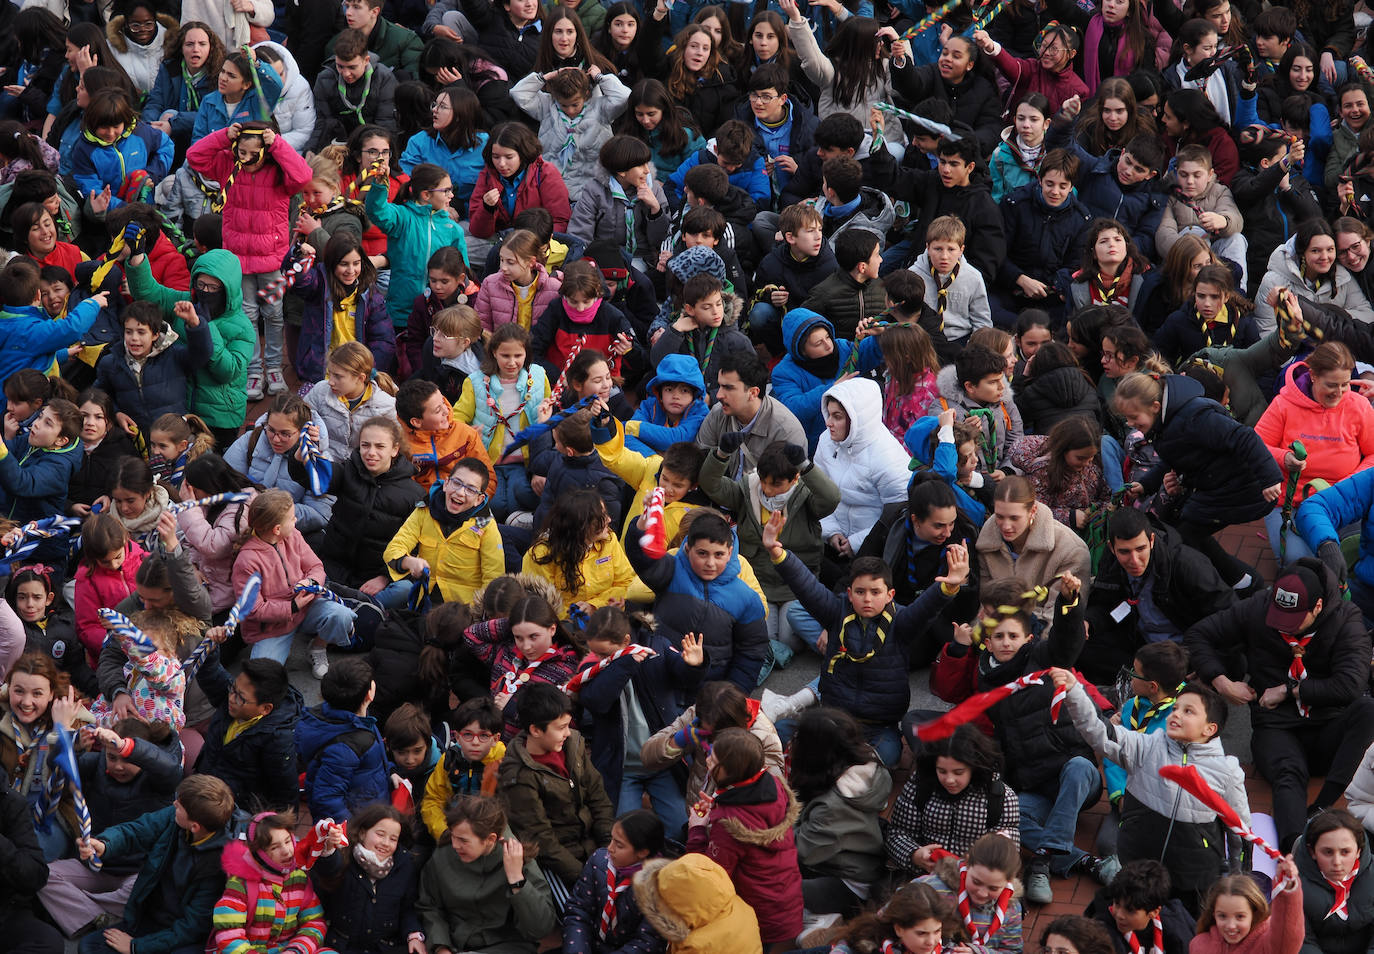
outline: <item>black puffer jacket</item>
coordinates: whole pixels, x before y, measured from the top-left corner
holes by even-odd
[[[0,777],[0,923],[4,923],[12,914],[28,911],[40,889],[48,882],[49,870],[38,842],[30,809],[26,799],[11,788],[8,778]]]
[[[992,80],[973,71],[969,72],[961,83],[954,86],[943,79],[936,64],[928,64],[908,70],[895,69],[890,72],[894,89],[914,104],[933,98],[950,106],[955,120],[974,129],[983,155],[989,155],[999,143],[1003,126],[1003,110],[1002,101],[996,85]]]
[[[51,658],[63,672],[67,673],[72,685],[80,692],[93,699],[101,692],[95,671],[90,667],[86,653],[76,633],[71,610],[61,609],[51,613],[43,626],[24,620],[25,640],[24,652],[39,652]]]
[[[112,429],[95,449],[84,453],[80,465],[70,481],[68,488],[68,503],[90,505],[99,497],[109,492],[114,478],[116,462],[125,456],[137,456],[137,452],[130,437],[118,425],[111,422]]]
[[[733,68],[725,63],[720,63],[717,73],[698,82],[690,93],[679,102],[695,119],[699,128],[709,136],[722,124],[734,117],[735,103],[742,97],[737,86]]]
[[[1285,168],[1276,163],[1265,170],[1243,165],[1234,176],[1230,187],[1237,205],[1244,219],[1247,244],[1247,270],[1251,289],[1257,288],[1267,268],[1268,257],[1274,248],[1284,245],[1296,233],[1299,222],[1322,217],[1322,210],[1312,186],[1296,169],[1288,173],[1290,188],[1287,192],[1279,192],[1279,184],[1285,173]]]
[[[1007,256],[1002,262],[998,272],[999,283],[1013,289],[1017,278],[1023,274],[1054,287],[1059,269],[1075,267],[1080,259],[1092,215],[1073,194],[1060,207],[1051,207],[1044,202],[1038,182],[1013,190],[1000,204],[1004,222]]]
[[[1047,434],[1059,421],[1075,415],[1086,416],[1100,423],[1102,415],[1101,401],[1091,380],[1079,367],[1061,367],[1040,375],[1017,380],[1014,399],[1021,416],[1024,429],[1027,434]]]
[[[1366,693],[1370,672],[1371,640],[1356,604],[1344,600],[1337,577],[1317,558],[1301,558],[1295,563],[1314,572],[1323,583],[1322,608],[1302,657],[1308,674],[1300,683],[1299,697],[1310,710],[1307,717],[1300,715],[1292,697],[1272,709],[1261,708],[1256,700],[1249,705],[1254,729],[1308,726],[1339,718],[1347,707]],[[1209,685],[1219,675],[1241,678],[1227,662],[1241,656],[1257,700],[1269,688],[1286,685],[1294,654],[1278,632],[1265,623],[1271,599],[1271,587],[1200,621],[1184,635],[1191,663],[1201,681]]]
[[[106,773],[106,758],[103,750],[81,754],[78,763],[83,791],[91,810],[93,831],[100,831],[135,819],[144,814],[161,810],[172,803],[176,788],[182,779],[182,747],[174,731],[160,744],[143,739],[133,739],[133,748],[126,760],[141,770],[130,782],[122,784],[115,781]],[[144,860],[143,853],[131,853],[122,856],[104,869],[114,873],[128,874],[138,871]]]

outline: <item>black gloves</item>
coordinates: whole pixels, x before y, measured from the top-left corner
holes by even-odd
[[[1326,540],[1317,548],[1317,556],[1337,577],[1342,584],[1346,581],[1348,570],[1347,564],[1338,542],[1331,540]]]
[[[788,463],[801,472],[807,463],[808,457],[806,448],[799,445],[788,443],[783,449],[783,454]]]
[[[734,431],[722,434],[718,441],[718,448],[721,453],[728,456],[736,452],[745,442],[748,435],[742,431]]]

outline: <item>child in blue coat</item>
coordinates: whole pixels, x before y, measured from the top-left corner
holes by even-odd
[[[634,415],[624,424],[626,448],[645,456],[664,453],[671,444],[683,441],[693,441],[708,412],[705,400],[705,381],[697,362],[690,355],[670,354],[661,359],[655,374],[646,384],[645,390],[648,395],[640,404]]]
[[[68,486],[82,459],[83,452],[80,437],[82,418],[80,410],[68,400],[54,399],[47,403],[25,432],[19,432],[19,422],[7,416],[4,425],[6,436],[0,447],[0,513],[21,524],[64,513]],[[35,562],[65,563],[66,541],[45,541],[33,555]],[[60,559],[49,560],[55,553]],[[54,552],[45,554],[45,548]]]
[[[825,423],[822,396],[841,376],[852,371],[863,372],[882,366],[884,361],[878,336],[872,335],[858,343],[836,338],[834,324],[821,314],[806,308],[794,308],[783,316],[783,341],[787,354],[772,371],[772,396],[782,403],[795,415],[805,431],[813,454]],[[858,354],[853,367],[848,367],[856,347]],[[861,320],[859,328],[866,329],[869,322]]]
[[[174,144],[167,134],[148,124],[140,123],[127,93],[120,89],[103,89],[92,95],[82,117],[82,133],[72,153],[72,174],[82,192],[96,203],[108,202],[108,208],[113,209],[127,201],[150,196],[152,187],[169,173],[174,157]],[[108,191],[108,200],[101,195]]]
[[[0,381],[6,380],[15,372],[25,368],[46,372],[52,365],[55,352],[80,340],[92,327],[109,301],[109,293],[101,292],[70,308],[64,318],[52,319],[41,305],[40,270],[37,264],[25,259],[15,259],[0,272]]]

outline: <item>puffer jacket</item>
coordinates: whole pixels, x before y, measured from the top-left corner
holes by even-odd
[[[268,40],[254,45],[255,50],[267,46],[279,55],[285,68],[285,74],[282,80],[282,90],[271,115],[278,125],[280,133],[295,150],[303,155],[311,141],[317,120],[315,102],[310,82],[303,77],[293,53],[285,45]]]
[[[840,491],[841,502],[833,514],[821,521],[822,533],[827,538],[837,533],[844,535],[856,552],[886,505],[906,501],[910,457],[882,423],[882,394],[876,383],[868,379],[854,378],[834,385],[826,391],[822,403],[832,399],[841,405],[849,416],[849,433],[842,441],[834,441],[828,430],[821,435],[815,455],[815,465],[826,471]]]
[[[794,794],[784,782],[765,771],[758,779],[718,793],[710,809],[706,826],[689,826],[687,848],[713,859],[729,874],[741,898],[758,912],[761,937],[765,943],[790,942],[800,933],[802,913],[801,873],[793,828],[801,812]]]
[[[619,334],[623,334],[633,342],[635,335],[634,328],[624,314],[611,303],[602,299],[595,312],[583,323],[573,319],[568,312],[565,301],[561,297],[552,302],[541,315],[537,313],[531,329],[530,358],[543,363],[546,372],[556,377],[578,351],[586,349],[599,351],[608,358],[612,376],[621,375],[621,357],[610,349]]]
[[[393,418],[395,414],[395,398],[384,391],[374,382],[367,385],[363,396],[355,406],[336,396],[330,388],[328,381],[320,381],[306,393],[304,399],[315,421],[322,423],[334,438],[327,452],[329,459],[339,464],[349,459],[351,454],[357,447],[362,426],[373,417]]]
[[[756,270],[756,287],[761,288],[770,284],[777,285],[789,292],[789,302],[795,305],[806,299],[813,289],[835,271],[838,267],[832,250],[828,244],[822,244],[820,254],[799,262],[790,252],[791,247],[785,241],[777,245],[762,258]]]
[[[176,19],[164,13],[159,13],[155,20],[157,28],[149,44],[141,45],[131,42],[124,31],[127,18],[121,15],[111,17],[106,25],[106,38],[115,60],[132,82],[136,93],[144,96],[154,87],[163,58],[164,47],[170,33],[178,31],[179,25]]]
[[[240,631],[247,644],[291,633],[301,625],[308,605],[295,608],[295,583],[307,579],[323,583],[326,578],[322,563],[305,541],[299,530],[295,530],[276,544],[270,544],[253,534],[242,545],[235,559],[231,578],[236,592],[240,592],[250,576],[257,572],[262,578],[260,597],[252,612],[241,621]]]
[[[171,803],[177,786],[182,779],[182,745],[174,730],[160,744],[141,738],[127,739],[121,753],[123,758],[141,770],[128,782],[117,782],[107,771],[107,760],[104,751],[86,752],[78,756],[81,784],[91,812],[92,830],[97,832],[137,818],[146,813],[161,810]],[[101,869],[112,873],[135,874],[143,859],[135,856],[125,857],[117,867],[113,864]]]
[[[1374,322],[1374,308],[1348,270],[1338,262],[1333,267],[1334,281],[1324,281],[1318,290],[1304,276],[1300,265],[1295,236],[1281,246],[1274,248],[1268,259],[1267,269],[1253,298],[1256,304],[1254,315],[1261,334],[1267,334],[1276,328],[1275,310],[1265,301],[1269,292],[1282,285],[1290,288],[1299,299],[1324,307],[1334,305],[1346,311],[1350,317],[1366,325]]]
[[[154,340],[151,351],[136,368],[129,358],[122,340],[114,342],[102,354],[97,364],[94,387],[111,396],[119,410],[131,417],[144,434],[148,433],[153,422],[164,413],[182,414],[188,409],[189,377],[206,366],[213,356],[213,343],[209,323],[201,320],[194,328],[186,327],[187,341],[179,344],[177,333],[167,328]]]
[[[658,935],[667,941],[669,954],[762,954],[758,919],[752,907],[737,895],[727,872],[717,863],[705,855],[692,853],[672,861],[657,859],[647,861],[633,880],[635,896],[646,921]]]
[[[264,61],[258,61],[255,66],[262,93],[260,98],[256,87],[248,89],[238,103],[231,108],[227,106],[217,87],[204,97],[196,112],[191,138],[193,142],[199,142],[213,132],[225,129],[233,124],[260,120],[265,115],[270,115],[282,93],[281,77]]]
[[[1111,149],[1103,156],[1097,156],[1084,149],[1073,136],[1073,122],[1057,115],[1046,132],[1045,149],[1066,148],[1079,159],[1080,167],[1076,182],[1079,202],[1095,217],[1114,218],[1126,227],[1142,254],[1154,260],[1155,236],[1167,198],[1160,190],[1157,178],[1152,178],[1128,187],[1121,184],[1114,173],[1123,150]]]
[[[114,209],[125,203],[119,194],[130,174],[145,169],[152,184],[160,181],[171,169],[174,153],[173,141],[166,134],[151,126],[134,121],[128,124],[119,138],[111,144],[106,144],[85,133],[78,138],[71,156],[71,174],[82,192],[88,195],[108,187],[112,190],[108,207]]]
[[[582,873],[571,888],[563,923],[563,954],[596,954],[604,948],[626,954],[660,954],[664,949],[665,941],[656,934],[640,912],[635,895],[632,891],[619,892],[613,900],[615,913],[613,925],[603,938],[601,932],[603,909],[610,896],[608,881],[633,877],[640,865],[628,870],[621,869],[611,876],[607,849],[599,848],[591,855]]]
[[[236,954],[240,951],[268,950],[317,951],[321,948],[326,926],[321,905],[305,868],[295,866],[284,872],[262,865],[246,842],[235,840],[225,847],[220,863],[228,876],[224,892],[214,909],[209,949],[216,954]]]
[[[1037,501],[1027,539],[1017,559],[1013,560],[993,518],[989,517],[979,532],[975,545],[982,579],[991,580],[1015,577],[1031,585],[1049,585],[1051,595],[1058,593],[1057,575],[1070,571],[1081,580],[1086,591],[1092,574],[1090,556],[1087,546],[1073,530],[1056,520],[1047,505]],[[1048,621],[1053,607],[1047,603],[1037,611],[1037,615]]]
[[[407,936],[422,929],[416,907],[420,874],[418,862],[412,852],[395,852],[391,869],[385,877],[375,881],[357,863],[351,851],[340,851],[320,859],[313,874],[328,927],[324,945],[340,954],[408,954]]]
[[[191,507],[177,514],[178,529],[189,552],[190,558],[204,580],[211,596],[213,607],[216,612],[227,610],[237,598],[230,581],[237,539],[245,530],[247,509],[257,491],[250,486],[244,490],[251,495],[247,502],[225,504],[212,523],[205,508]]]
[[[1283,386],[1254,427],[1281,469],[1291,444],[1300,440],[1308,451],[1307,467],[1299,474],[1295,500],[1306,498],[1306,488],[1313,480],[1321,480],[1330,485],[1374,465],[1374,409],[1363,395],[1353,390],[1346,392],[1337,408],[1327,408],[1312,396],[1312,378],[1305,360],[1288,365]],[[1275,505],[1282,508],[1281,498]]]
[[[567,229],[569,234],[588,244],[597,241],[610,241],[636,257],[651,257],[668,237],[670,228],[669,204],[661,184],[650,180],[660,211],[650,216],[645,205],[635,199],[631,206],[634,224],[634,235],[627,234],[625,199],[613,198],[610,186],[610,174],[598,163],[579,191],[570,187],[569,192],[578,196]]]
[[[571,214],[569,191],[558,169],[539,155],[522,169],[515,183],[513,208],[502,202],[493,210],[484,205],[482,197],[492,189],[500,190],[513,184],[504,182],[489,163],[484,164],[472,190],[469,206],[469,229],[475,237],[490,238],[498,232],[512,227],[515,215],[529,208],[545,208],[553,215],[555,231],[566,231]]]
[[[323,701],[319,706],[304,710],[295,728],[295,739],[305,776],[304,787],[312,817],[346,821],[357,808],[389,797],[388,761],[382,737],[373,718],[337,709]]]
[[[464,457],[475,457],[486,464],[491,473],[487,486],[487,494],[495,493],[497,483],[497,475],[478,432],[472,427],[461,420],[456,409],[451,409],[448,428],[443,431],[414,430],[407,422],[402,422],[412,459],[417,471],[416,481],[428,490],[434,483],[441,483],[450,475],[455,464]]]
[[[1057,74],[1042,67],[1037,58],[1017,58],[999,44],[991,60],[1010,86],[1010,90],[1004,97],[1007,102],[1017,102],[1030,92],[1039,92],[1049,99],[1052,114],[1059,112],[1065,100],[1076,96],[1085,102],[1090,96],[1086,85],[1070,66]]]
[[[1024,274],[1053,288],[1058,270],[1076,265],[1081,257],[1092,215],[1071,193],[1069,199],[1056,209],[1045,204],[1038,182],[1013,190],[1001,203],[1008,253],[997,273],[998,282],[1007,288],[1015,288],[1017,279]]]
[[[387,255],[391,265],[391,274],[387,297],[387,307],[396,328],[405,328],[414,300],[426,286],[428,261],[435,251],[444,246],[457,247],[466,263],[468,255],[463,229],[450,215],[448,210],[438,211],[429,206],[412,201],[393,204],[382,189],[375,188],[366,191],[365,206],[369,219],[388,236]]]
[[[1190,491],[1182,511],[1182,519],[1200,522],[1243,523],[1263,517],[1272,505],[1262,497],[1262,489],[1283,481],[1282,472],[1255,431],[1234,420],[1219,404],[1204,397],[1202,385],[1189,377],[1166,374],[1160,411],[1148,435],[1161,462],[1138,480],[1149,495],[1157,492],[1167,471],[1176,472],[1183,487]]]
[[[660,362],[653,377],[644,385],[644,397],[632,418],[625,422],[625,447],[645,456],[664,452],[672,443],[694,440],[702,422],[708,413],[705,398],[705,382],[698,364],[690,355],[672,354],[664,357]],[[697,392],[692,404],[685,410],[676,426],[669,426],[666,412],[660,403],[657,389],[667,384],[685,384]]]
[[[499,377],[485,374],[479,371],[466,376],[462,383],[460,394],[454,405],[459,418],[470,422],[479,432],[489,455],[493,461],[500,461],[505,446],[510,442],[506,425],[488,402],[489,398],[495,401],[498,409],[504,388]],[[512,422],[516,430],[523,429],[537,420],[539,407],[552,388],[543,367],[537,364],[530,364],[517,378],[514,386],[522,408],[517,420]],[[520,451],[525,458],[529,457],[528,445]]]
[[[1303,501],[1296,511],[1295,525],[1304,540],[1314,550],[1323,543],[1340,541],[1339,529],[1355,522],[1362,522],[1358,558],[1353,568],[1354,575],[1367,586],[1374,586],[1374,468],[1369,468],[1338,482]]]
[[[27,431],[4,443],[8,451],[0,462],[0,511],[19,524],[65,513],[67,490],[72,476],[79,467],[84,453],[79,439],[61,448],[34,449],[29,446]],[[37,559],[44,559],[42,545]],[[65,542],[61,550],[65,554]]]
[[[310,168],[283,136],[277,136],[267,151],[269,161],[252,173],[240,169],[234,177],[223,213],[223,248],[237,255],[245,274],[261,274],[279,270],[290,243],[289,209],[291,198],[308,184],[312,176]],[[187,151],[186,163],[214,181],[224,183],[235,171],[235,161],[227,130],[221,129],[194,143]]]
[[[1216,327],[1209,330],[1204,329],[1204,320],[1198,315],[1194,301],[1191,297],[1182,307],[1171,313],[1153,336],[1154,348],[1165,361],[1178,365],[1205,347],[1227,347],[1246,348],[1256,343],[1261,338],[1253,315],[1240,312],[1236,301],[1228,303],[1228,321],[1224,328]],[[1137,299],[1133,296],[1130,300],[1134,303]]]
[[[475,133],[475,145],[470,148],[451,148],[431,130],[421,130],[410,138],[400,159],[401,168],[409,175],[417,164],[428,163],[436,165],[448,172],[455,190],[452,204],[455,209],[464,210],[469,206],[475,182],[484,168],[483,151],[489,138],[487,132],[479,131]]]
[[[1302,906],[1305,917],[1306,930],[1300,954],[1364,954],[1374,943],[1374,857],[1367,842],[1360,853],[1359,871],[1349,892],[1347,905],[1348,919],[1330,916],[1335,900],[1334,887],[1322,874],[1313,855],[1313,850],[1301,835],[1292,847],[1302,884]]]
[[[413,479],[415,471],[413,464],[403,456],[397,456],[389,470],[380,475],[372,475],[363,464],[358,451],[354,448],[345,460],[335,461],[328,490],[335,500],[321,547],[322,561],[329,579],[353,587],[359,586],[366,580],[386,575],[384,552],[425,496],[425,492]]]
[[[516,322],[518,318],[518,306],[514,286],[497,270],[483,279],[473,305],[479,316],[484,330],[489,332],[504,324]],[[548,274],[541,265],[537,265],[536,282],[531,315],[531,325],[542,315],[547,308],[558,300],[561,283],[560,278]],[[538,358],[531,354],[529,358]]]
[[[309,493],[308,485],[297,482],[291,475],[290,461],[295,452],[294,447],[285,454],[276,454],[264,433],[267,417],[265,413],[254,425],[242,434],[223,454],[226,463],[266,488],[276,488],[288,491],[295,501],[298,529],[303,533],[312,532],[323,528],[328,521],[333,503],[333,496],[315,497]],[[329,455],[328,427],[319,421],[314,421],[319,428],[319,445],[322,453]],[[295,577],[290,583],[303,578]]]
[[[570,194],[580,196],[600,169],[598,159],[601,147],[612,135],[611,124],[624,110],[631,91],[612,73],[604,73],[592,80],[591,89],[575,128],[570,130],[560,118],[562,111],[551,94],[544,91],[542,75],[531,72],[510,88],[510,97],[520,109],[539,123],[539,139],[544,146],[544,160],[559,169]],[[563,143],[571,136],[576,139],[574,150],[566,162],[561,161]]]
[[[772,395],[788,408],[804,427],[813,452],[825,426],[825,412],[823,396],[848,367],[851,356],[856,348],[859,352],[854,370],[861,374],[882,366],[883,358],[877,334],[857,343],[837,336],[834,324],[822,314],[803,307],[790,309],[782,318],[783,342],[788,352],[772,371]],[[833,353],[825,359],[809,359],[803,355],[802,348],[808,337],[821,326],[826,330],[833,343]]]
[[[1079,367],[1061,367],[1044,374],[1018,380],[1014,400],[1026,433],[1048,434],[1054,425],[1067,418],[1078,415],[1100,422],[1102,414],[1101,402],[1093,383]]]
[[[448,533],[431,512],[434,507],[445,507],[444,496],[441,491],[429,498],[429,502],[415,505],[400,527],[384,547],[382,559],[393,580],[403,579],[408,575],[397,567],[398,561],[408,555],[418,556],[430,564],[430,588],[447,601],[469,601],[475,592],[504,572],[505,560],[498,525],[491,520],[489,512],[468,519]]]
[[[287,696],[266,715],[226,742],[226,734],[233,721],[225,704],[230,683],[226,682],[218,691],[224,698],[217,701],[196,766],[197,771],[219,777],[231,788],[236,799],[246,804],[260,804],[274,808],[293,806],[299,803],[297,756],[294,730],[304,706],[300,692],[293,686],[288,686]]]

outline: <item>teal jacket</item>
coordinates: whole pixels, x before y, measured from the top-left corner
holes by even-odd
[[[445,211],[435,211],[431,207],[410,201],[395,204],[390,201],[385,188],[371,188],[366,191],[365,206],[368,218],[388,236],[387,256],[390,264],[391,275],[387,298],[388,311],[397,330],[405,328],[416,297],[424,292],[427,281],[427,265],[431,255],[441,247],[452,246],[458,248],[465,262],[469,260],[463,228]]]
[[[208,321],[214,351],[209,363],[191,376],[189,408],[213,428],[238,428],[245,422],[247,407],[247,367],[253,355],[256,339],[254,328],[242,310],[242,273],[238,259],[231,252],[216,249],[204,253],[191,265],[192,288],[198,276],[205,275],[223,282],[226,293],[226,307],[222,314],[212,320],[199,304],[202,321]],[[187,333],[183,322],[174,316],[176,302],[192,300],[190,293],[167,288],[153,279],[146,257],[139,265],[127,267],[126,272],[132,294],[136,300],[147,300],[157,305],[178,335],[184,338]]]

